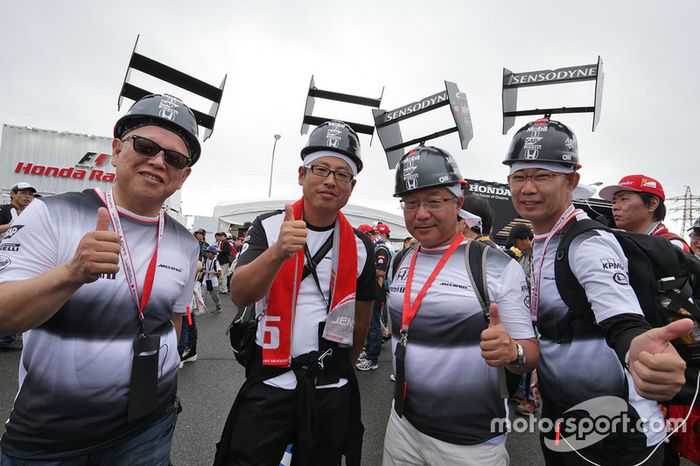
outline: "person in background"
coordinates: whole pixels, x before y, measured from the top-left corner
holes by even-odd
[[[217,259],[222,269],[222,273],[219,277],[219,288],[218,293],[223,294],[228,293],[228,282],[227,278],[230,265],[233,260],[232,247],[228,240],[226,233],[222,232],[215,233],[216,243],[216,247],[218,251]]]
[[[200,251],[200,260],[204,260],[206,253],[206,249],[211,245],[205,240],[206,234],[206,229],[200,228],[193,233],[194,237],[196,238],[199,243]]]
[[[0,206],[0,239],[1,241],[10,228],[12,223],[33,200],[36,192],[36,189],[28,183],[24,182],[19,182],[12,187],[10,193],[10,203],[5,205]],[[22,350],[22,343],[18,341],[16,332],[0,337],[0,352],[16,352]],[[13,231],[8,237],[14,233]],[[8,248],[12,246],[5,246]]]
[[[612,202],[612,209],[613,217],[617,227],[627,231],[657,236],[665,237],[675,246],[686,252],[690,252],[690,247],[681,237],[669,231],[663,222],[666,216],[665,195],[663,188],[660,182],[648,176],[640,174],[624,176],[617,184],[604,187],[598,192],[601,198]]]
[[[470,222],[468,218],[463,218],[462,223],[464,231],[468,227],[476,234],[479,241],[483,242],[497,249],[501,249],[490,237],[493,226],[494,211],[488,199],[472,194],[470,195],[465,195],[462,210],[481,218],[479,222],[469,227]]]
[[[688,230],[690,233],[689,238],[690,242],[689,244],[692,251],[696,256],[700,258],[700,217],[694,221],[692,226]]]
[[[202,275],[200,279],[201,281],[202,293],[204,296],[207,291],[215,306],[211,314],[219,314],[221,310],[220,300],[218,291],[219,283],[219,278],[223,272],[219,262],[216,257],[218,251],[215,246],[208,246],[205,252],[205,257],[203,263]]]

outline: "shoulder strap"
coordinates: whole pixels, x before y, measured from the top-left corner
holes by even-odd
[[[417,246],[413,245],[407,249],[403,249],[396,254],[391,263],[392,270],[391,271],[391,276],[392,280],[393,280],[403,260],[408,254],[411,251]]]
[[[490,322],[489,309],[490,302],[488,294],[486,272],[486,257],[490,248],[491,247],[481,242],[472,240],[467,242],[465,250],[465,263],[470,282],[479,302],[487,322]]]
[[[331,234],[322,245],[319,249],[313,256],[310,261],[307,261],[303,269],[302,280],[304,280],[308,275],[314,271],[317,265],[326,255],[332,247],[333,241],[333,234]],[[306,245],[304,247],[308,255],[308,249]]]
[[[480,303],[486,322],[490,322],[490,315],[489,311],[490,301],[488,294],[486,268],[487,255],[493,248],[483,242],[476,240],[471,240],[467,242],[464,255],[466,267],[470,282]],[[498,380],[500,396],[503,398],[507,398],[509,394],[505,368],[502,367],[498,369]]]
[[[594,319],[591,306],[586,296],[584,288],[580,284],[571,269],[569,258],[569,251],[572,241],[579,235],[585,232],[593,230],[600,230],[611,231],[600,223],[591,219],[584,219],[582,220],[573,220],[560,231],[561,239],[556,252],[555,269],[555,282],[559,293],[562,299],[573,314],[573,317],[587,320],[592,322]]]

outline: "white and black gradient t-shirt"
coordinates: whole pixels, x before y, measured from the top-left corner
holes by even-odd
[[[488,325],[467,273],[464,255],[466,239],[450,258],[429,288],[415,317],[410,325],[405,360],[405,375],[408,386],[404,415],[419,431],[436,439],[459,445],[479,444],[501,436],[503,432],[492,432],[492,419],[507,417],[506,401],[500,397],[497,369],[487,365],[480,352],[480,334]],[[519,264],[501,252],[491,248],[487,256],[487,285],[490,302],[498,304],[500,319],[513,339],[526,339],[535,337],[529,313],[526,278]],[[413,248],[396,266],[396,272],[390,287],[388,302],[392,325],[392,343],[395,352],[401,326],[405,287],[411,261],[418,248]],[[435,249],[421,249],[417,258],[411,291],[412,303],[448,246]]]
[[[329,295],[333,247],[317,265],[316,270],[321,290],[310,273],[302,282],[300,286],[294,323],[292,329],[291,356],[296,357],[319,349],[319,324],[326,321],[327,313],[327,302]],[[246,240],[237,261],[237,267],[251,262],[277,241],[280,229],[285,217],[285,212],[280,210],[257,217],[248,231]],[[355,242],[357,250],[357,268],[356,301],[372,301],[375,297],[374,247],[367,236],[355,230]],[[306,244],[312,257],[333,233],[333,225],[319,230],[307,224]],[[290,371],[281,375],[264,381],[269,385],[290,390],[296,388],[296,376]],[[263,346],[266,316],[259,322],[256,342],[259,346]],[[260,314],[266,305],[266,297],[256,304],[256,310]],[[345,382],[344,378],[335,386],[342,386]]]
[[[133,353],[133,343],[139,331],[138,312],[121,267],[118,273],[81,286],[53,317],[39,327],[25,332],[19,371],[19,389],[1,444],[3,451],[12,456],[23,458],[51,457],[58,453],[90,451],[117,437],[138,431],[140,422],[127,424],[127,400]],[[70,193],[34,200],[15,222],[15,233],[2,242],[3,265],[0,271],[0,283],[30,278],[71,260],[83,235],[95,229],[98,208],[106,206],[93,189],[78,193]],[[183,226],[166,215],[163,235],[160,244],[152,294],[144,312],[146,333],[160,335],[160,342],[157,402],[160,413],[174,401],[177,385],[178,352],[176,335],[171,320],[172,313],[184,313],[191,301],[198,250],[198,243]],[[147,268],[155,249],[158,218],[144,218],[120,209],[120,216],[132,257],[139,287],[142,292]]]
[[[538,274],[542,263],[539,313],[534,317],[540,333],[539,389],[543,399],[543,415],[552,419],[576,415],[564,413],[577,404],[603,396],[614,396],[629,400],[632,414],[647,419],[646,425],[662,423],[662,415],[656,402],[642,398],[636,391],[630,373],[624,369],[616,353],[607,343],[602,330],[598,325],[577,318],[569,328],[568,309],[559,294],[555,280],[555,258],[561,235],[557,234],[550,241],[542,264],[543,249],[546,235],[535,235],[533,243],[533,274]],[[569,251],[569,260],[572,271],[584,289],[598,323],[621,314],[634,314],[643,315],[633,289],[628,283],[628,262],[619,244],[612,234],[604,231],[597,230],[580,234],[572,241]],[[571,342],[559,344],[554,338],[554,329],[571,328]],[[649,430],[636,436],[646,435],[647,445],[654,445],[663,439],[663,432]],[[578,219],[588,218],[584,213]]]

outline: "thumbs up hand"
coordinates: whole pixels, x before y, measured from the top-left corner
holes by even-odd
[[[677,394],[685,383],[685,375],[686,363],[679,355],[670,342],[688,332],[695,325],[691,319],[682,319],[659,328],[654,328],[634,338],[630,345],[628,366],[634,380],[636,390],[642,397],[653,400],[661,401],[670,399]]]
[[[516,343],[510,336],[507,330],[501,323],[497,304],[493,303],[489,308],[490,319],[488,328],[481,333],[481,340],[480,347],[482,356],[488,365],[494,367],[503,367],[517,360],[518,354]]]
[[[285,260],[291,257],[304,248],[307,233],[306,228],[306,223],[302,220],[295,220],[293,209],[291,204],[285,204],[285,218],[282,224],[277,241],[274,245],[277,251],[278,259]]]
[[[98,279],[101,274],[110,273],[117,273],[119,269],[120,238],[118,234],[109,230],[112,221],[106,208],[101,207],[98,209],[95,230],[85,234],[79,243],[74,256],[67,264],[73,279],[80,283],[89,283]]]

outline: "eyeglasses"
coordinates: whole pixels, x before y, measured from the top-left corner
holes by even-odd
[[[331,170],[325,166],[319,165],[313,165],[309,167],[304,167],[309,170],[313,173],[313,174],[323,178],[325,178],[332,174],[336,180],[344,183],[348,183],[353,180],[354,176],[352,174],[345,171],[339,171]]]
[[[509,183],[513,186],[523,186],[529,178],[536,185],[543,185],[547,184],[553,180],[557,176],[566,175],[562,173],[544,172],[540,172],[533,175],[515,174],[509,175],[508,179]]]
[[[413,200],[409,201],[400,200],[400,205],[403,210],[410,211],[414,211],[418,209],[422,204],[427,210],[432,211],[438,210],[446,203],[454,201],[457,198],[453,197],[451,198],[434,199],[430,199],[423,201],[417,201]]]
[[[191,159],[187,156],[177,151],[163,148],[155,142],[142,136],[133,135],[121,141],[125,142],[131,140],[135,152],[142,156],[150,158],[155,156],[162,151],[165,163],[171,167],[177,169],[183,169],[190,165]]]

